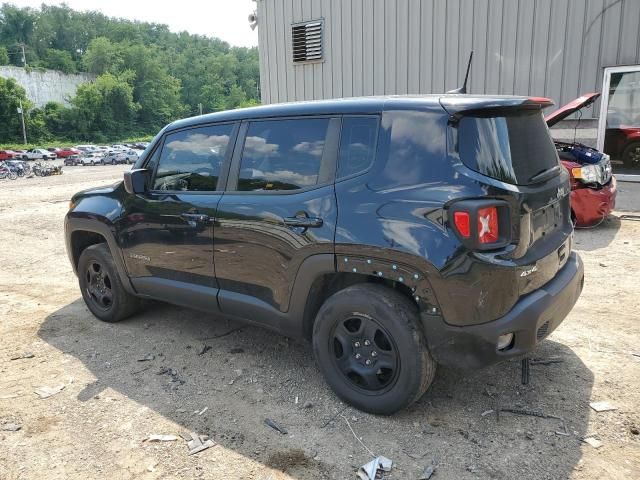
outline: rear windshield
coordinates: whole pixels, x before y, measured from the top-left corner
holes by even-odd
[[[557,153],[541,112],[535,109],[534,111],[523,111],[505,116],[466,116],[461,119],[458,126],[457,150],[463,163],[469,168],[482,174],[511,184],[526,185],[532,183],[534,177],[559,165]]]

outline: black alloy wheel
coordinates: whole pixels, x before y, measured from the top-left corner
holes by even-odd
[[[435,376],[436,364],[430,354],[416,304],[411,298],[389,287],[374,283],[361,283],[340,290],[325,300],[317,313],[313,327],[312,341],[315,359],[328,384],[341,399],[357,408],[370,413],[390,415],[418,400],[428,388]]]
[[[399,367],[399,359],[396,345],[388,332],[374,319],[368,316],[356,314],[337,323],[330,338],[331,345],[329,347],[333,355],[337,370],[356,388],[371,392],[382,392],[392,386],[396,378]]]
[[[95,260],[88,263],[86,270],[86,289],[88,296],[97,308],[104,310],[107,310],[112,307],[113,301],[112,282],[109,273],[105,271],[104,267],[97,261]]]
[[[121,281],[111,253],[106,243],[101,243],[87,247],[80,255],[77,268],[81,293],[88,308],[98,319],[108,322],[118,322],[132,315],[139,309],[140,300],[125,289]]]

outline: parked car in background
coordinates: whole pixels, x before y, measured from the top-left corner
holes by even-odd
[[[94,165],[98,165],[102,163],[102,159],[104,155],[100,153],[87,153],[87,154],[80,156],[80,165],[85,166]]]
[[[76,154],[68,156],[64,160],[64,165],[67,166],[72,166],[81,165],[81,156],[77,154]]]
[[[113,144],[115,145],[111,145],[110,150],[113,151],[125,151],[128,149],[125,145],[119,144]]]
[[[11,150],[0,150],[0,161],[5,160],[12,159],[17,156],[17,153]]]
[[[75,148],[71,147],[66,147],[58,150],[57,153],[58,158],[66,158],[73,155],[78,155],[82,152],[81,151]]]
[[[82,152],[92,152],[96,150],[97,148],[97,146],[92,144],[88,144],[86,145],[77,145],[73,148]]]
[[[221,112],[180,120],[166,127],[134,169],[125,171],[123,182],[76,193],[65,219],[66,248],[86,305],[97,318],[109,322],[121,321],[139,311],[141,298],[157,299],[260,323],[290,337],[309,340],[319,369],[338,396],[345,402],[370,413],[391,414],[417,401],[433,381],[437,363],[467,370],[527,355],[560,325],[578,299],[584,282],[584,266],[572,246],[569,176],[560,163],[540,110],[552,102],[539,98],[458,94],[352,99],[282,104]]]
[[[36,149],[31,149],[20,155],[23,160],[52,160],[56,158],[56,154],[48,151],[48,150],[41,148],[34,148]]]
[[[130,149],[125,152],[126,158],[126,163],[130,164],[134,164],[137,160],[141,152],[131,149]]]
[[[605,135],[604,149],[613,158],[617,160],[621,160],[626,168],[636,169],[640,168],[640,120],[636,119],[635,121],[620,113],[615,111],[609,110]]]
[[[103,165],[110,164],[114,165],[117,164],[122,164],[127,163],[127,155],[123,152],[118,151],[114,151],[105,155],[101,158],[101,162]]]
[[[569,172],[571,185],[571,214],[575,225],[579,227],[585,227],[597,225],[610,214],[615,206],[616,194],[616,181],[612,174],[612,169],[610,156],[593,148],[578,142],[570,142],[554,141],[557,152],[563,166]],[[588,93],[576,99],[545,117],[548,126],[551,127],[579,110],[592,104],[599,97],[601,93]]]

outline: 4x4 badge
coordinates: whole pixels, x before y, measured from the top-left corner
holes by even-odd
[[[521,277],[525,277],[537,271],[538,269],[536,265],[535,264],[532,268],[522,271],[520,275]]]
[[[130,253],[129,256],[130,258],[138,260],[141,260],[145,262],[149,262],[151,258],[145,255],[133,253]]]

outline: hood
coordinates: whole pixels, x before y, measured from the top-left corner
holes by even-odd
[[[572,114],[579,110],[592,104],[601,94],[596,92],[585,94],[563,106],[563,107],[544,117],[548,127],[551,127]]]

